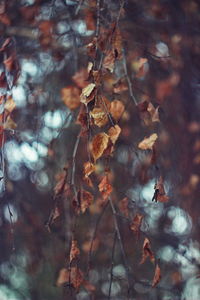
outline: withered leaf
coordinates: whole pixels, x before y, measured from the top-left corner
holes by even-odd
[[[99,190],[100,191],[102,196],[104,200],[108,200],[107,199],[110,195],[113,189],[112,188],[111,184],[110,184],[108,179],[108,175],[105,175],[98,186]]]
[[[85,190],[81,190],[80,193],[81,208],[81,212],[84,213],[86,210],[91,204],[94,198],[92,194],[89,192]]]
[[[95,165],[92,163],[88,161],[89,162],[84,163],[84,168],[83,173],[84,171],[84,177],[88,177],[89,175],[95,171]]]
[[[74,86],[70,86],[63,88],[61,91],[61,97],[63,101],[68,108],[72,110],[76,109],[80,104],[80,92],[78,88]]]
[[[15,109],[16,105],[12,97],[9,97],[5,103],[5,106],[4,106],[6,110],[10,113]]]
[[[151,247],[150,242],[148,238],[145,238],[143,245],[142,259],[141,260],[140,264],[143,264],[147,258],[148,256],[153,263],[155,260],[155,258],[151,249]]]
[[[108,50],[105,57],[103,61],[103,66],[104,68],[109,70],[112,74],[114,70],[115,59],[115,55],[113,51],[114,50]]]
[[[166,202],[170,199],[169,198],[166,194],[165,192],[163,180],[162,176],[160,176],[159,180],[157,182],[154,187],[155,191],[153,196],[152,201],[155,200],[157,203],[157,201],[162,202]]]
[[[95,161],[103,155],[103,153],[107,147],[108,146],[109,136],[105,133],[103,132],[98,134],[92,139],[91,148],[91,152],[93,157]]]
[[[141,223],[142,225],[143,215],[139,214],[136,214],[135,217],[134,216],[130,229],[131,227],[131,229],[134,233],[138,233],[140,231]]]
[[[58,286],[60,286],[66,283],[71,284],[77,291],[83,283],[84,281],[83,274],[81,270],[76,267],[73,267],[69,270],[68,270],[65,268],[64,268],[60,270],[58,278],[56,284]]]
[[[121,132],[121,129],[118,125],[114,125],[116,126],[112,126],[108,131],[108,134],[110,138],[110,140],[111,140],[113,144],[115,144]]]
[[[99,127],[105,126],[108,121],[107,112],[106,114],[105,110],[99,107],[95,107],[90,113],[90,114],[94,120],[95,125],[97,125]]]
[[[78,87],[82,89],[86,87],[88,84],[88,71],[86,69],[82,69],[78,71],[77,71],[72,77],[73,80]]]
[[[159,115],[159,108],[158,106],[155,110],[155,108],[151,102],[149,102],[147,109],[147,110],[150,114],[152,122],[160,122]]]
[[[152,287],[154,287],[160,282],[161,278],[161,272],[160,268],[158,264],[156,264],[156,266],[153,280],[152,285]]]
[[[70,262],[71,264],[72,260],[76,259],[80,255],[80,251],[77,245],[77,241],[73,239],[72,242],[70,252]]]
[[[95,84],[93,83],[88,84],[85,88],[83,88],[81,95],[81,102],[85,104],[86,105],[93,99],[92,94],[93,91],[95,87]]]
[[[115,100],[111,102],[110,111],[110,113],[115,120],[118,121],[123,113],[125,108],[123,103],[122,102],[118,100]]]
[[[129,213],[128,204],[129,201],[127,197],[123,198],[119,203],[119,208],[122,213],[128,218],[129,217]]]
[[[149,136],[151,137],[146,138],[138,144],[138,148],[142,150],[152,150],[155,143],[158,137],[159,136],[155,133],[151,135]]]

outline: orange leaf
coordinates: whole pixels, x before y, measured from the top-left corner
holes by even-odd
[[[143,217],[144,216],[140,214],[136,214],[134,218],[133,219],[131,226],[131,230],[135,233],[138,233],[140,229],[142,223]]]
[[[77,246],[77,241],[73,239],[72,242],[70,252],[70,263],[80,255],[80,251],[78,247]]]
[[[111,102],[110,111],[111,114],[113,118],[117,121],[118,121],[123,113],[125,108],[124,109],[124,105],[121,101],[117,100],[115,100]]]
[[[149,136],[151,137],[146,138],[138,144],[138,148],[142,150],[152,150],[153,146],[155,143],[158,137],[156,133],[153,134]]]
[[[154,287],[160,282],[161,278],[161,272],[160,268],[158,264],[156,264],[156,266],[153,280],[152,285],[152,287]]]
[[[83,190],[81,192],[80,190],[81,204],[81,211],[83,214],[86,210],[91,204],[94,198],[92,194],[90,192]]]
[[[69,86],[64,88],[61,90],[61,96],[63,101],[68,108],[72,110],[76,109],[80,104],[80,93],[78,88],[73,86]]]
[[[111,193],[112,192],[112,188],[111,184],[110,184],[108,179],[108,175],[105,175],[98,186],[99,187],[99,191],[100,191],[104,200],[108,200],[107,199]]]
[[[108,145],[109,137],[106,133],[102,132],[104,133],[100,133],[95,136],[94,137],[92,141],[91,148],[91,152],[95,161],[102,156],[104,151],[107,147]]]
[[[112,127],[108,130],[108,134],[110,138],[110,139],[114,145],[117,140],[121,132],[121,128],[117,125],[116,125]]]
[[[68,270],[64,268],[60,270],[59,275],[57,280],[56,285],[59,286],[63,285],[64,283],[68,283],[72,285],[77,291],[83,283],[84,281],[83,274],[81,270],[75,267],[73,267],[69,270]]]
[[[89,175],[95,171],[95,165],[92,163],[88,161],[89,162],[84,163],[84,177],[88,177]]]
[[[149,257],[152,262],[156,261],[155,260],[153,253],[151,249],[150,242],[148,239],[149,238],[145,238],[143,245],[143,248],[142,259],[140,263],[140,264],[144,263],[147,257]]]

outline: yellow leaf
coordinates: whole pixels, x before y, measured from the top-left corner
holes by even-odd
[[[138,144],[138,148],[142,150],[152,150],[153,146],[156,141],[158,137],[159,136],[155,133],[150,136],[151,137],[146,138]]]
[[[101,127],[105,125],[108,121],[107,113],[101,108],[97,108],[97,107],[93,109],[90,113],[90,114],[94,120],[95,125],[98,125],[96,126]]]

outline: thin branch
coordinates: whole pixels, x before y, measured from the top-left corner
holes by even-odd
[[[132,83],[128,74],[127,65],[126,57],[125,52],[124,48],[123,50],[122,48],[123,64],[124,70],[126,79],[128,84],[129,92],[130,96],[136,106],[138,102],[135,97],[133,93]]]
[[[122,240],[121,235],[118,224],[117,215],[117,213],[115,207],[111,198],[109,198],[109,202],[112,210],[114,220],[114,224],[117,235],[117,236],[119,243],[121,251],[123,258],[125,268],[126,272],[127,279],[128,283],[128,294],[130,291],[131,283],[129,271],[129,268],[125,252]]]
[[[110,283],[109,288],[108,299],[110,300],[111,296],[111,291],[113,279],[113,274],[114,260],[114,256],[116,243],[117,237],[117,232],[115,231],[112,250],[111,260],[111,264],[110,277]]]

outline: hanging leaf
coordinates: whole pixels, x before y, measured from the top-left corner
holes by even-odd
[[[108,121],[107,113],[106,113],[104,109],[97,107],[95,107],[90,113],[90,114],[92,117],[94,121],[95,125],[99,126],[97,127],[101,127],[105,126]]]
[[[131,230],[135,233],[137,234],[139,233],[143,218],[143,215],[139,214],[136,214],[134,218],[133,219],[131,226]]]
[[[162,176],[160,176],[159,180],[157,182],[154,187],[155,191],[153,196],[152,201],[155,200],[157,203],[157,201],[162,202],[168,202],[169,198],[166,194],[165,192],[163,180]]]
[[[143,264],[147,258],[148,256],[153,263],[155,260],[155,258],[151,249],[150,242],[148,238],[145,238],[143,245],[143,247],[142,258],[140,264]]]
[[[58,287],[63,285],[64,284],[70,284],[78,291],[81,285],[83,284],[84,280],[82,271],[76,267],[73,267],[69,270],[68,270],[65,268],[64,268],[60,270],[58,278],[56,284]]]
[[[72,242],[70,252],[70,263],[75,259],[77,259],[80,254],[80,251],[77,245],[77,241],[73,239]]]
[[[113,189],[110,183],[109,184],[108,175],[105,175],[98,186],[102,196],[104,200],[108,200],[107,199],[110,195]]]
[[[116,121],[118,121],[122,115],[125,109],[124,105],[121,101],[117,100],[115,100],[111,102],[110,111],[110,112],[112,116],[115,120]]]
[[[153,280],[152,285],[152,287],[154,287],[160,282],[161,278],[161,272],[160,268],[158,264],[156,264],[156,266]]]
[[[80,101],[86,105],[94,98],[92,92],[94,91],[95,85],[94,83],[92,83],[88,84],[84,89],[83,87],[82,93],[80,97],[81,99]]]
[[[117,125],[116,125],[112,127],[108,130],[108,135],[113,144],[115,144],[121,132],[121,128]]]
[[[114,50],[111,50],[107,51],[106,55],[103,61],[103,66],[104,68],[109,70],[112,74],[114,70],[115,61],[116,57],[115,59],[115,55],[113,51]]]
[[[94,198],[92,194],[90,192],[83,190],[81,191],[80,192],[81,209],[81,212],[84,213],[85,213],[86,209],[90,206]]]
[[[103,153],[107,147],[108,145],[109,137],[105,132],[97,134],[92,140],[91,149],[91,151],[92,155],[95,161],[103,155]]]
[[[151,137],[146,138],[138,144],[138,148],[142,150],[152,150],[153,147],[158,137],[156,133],[155,133],[150,136]]]

